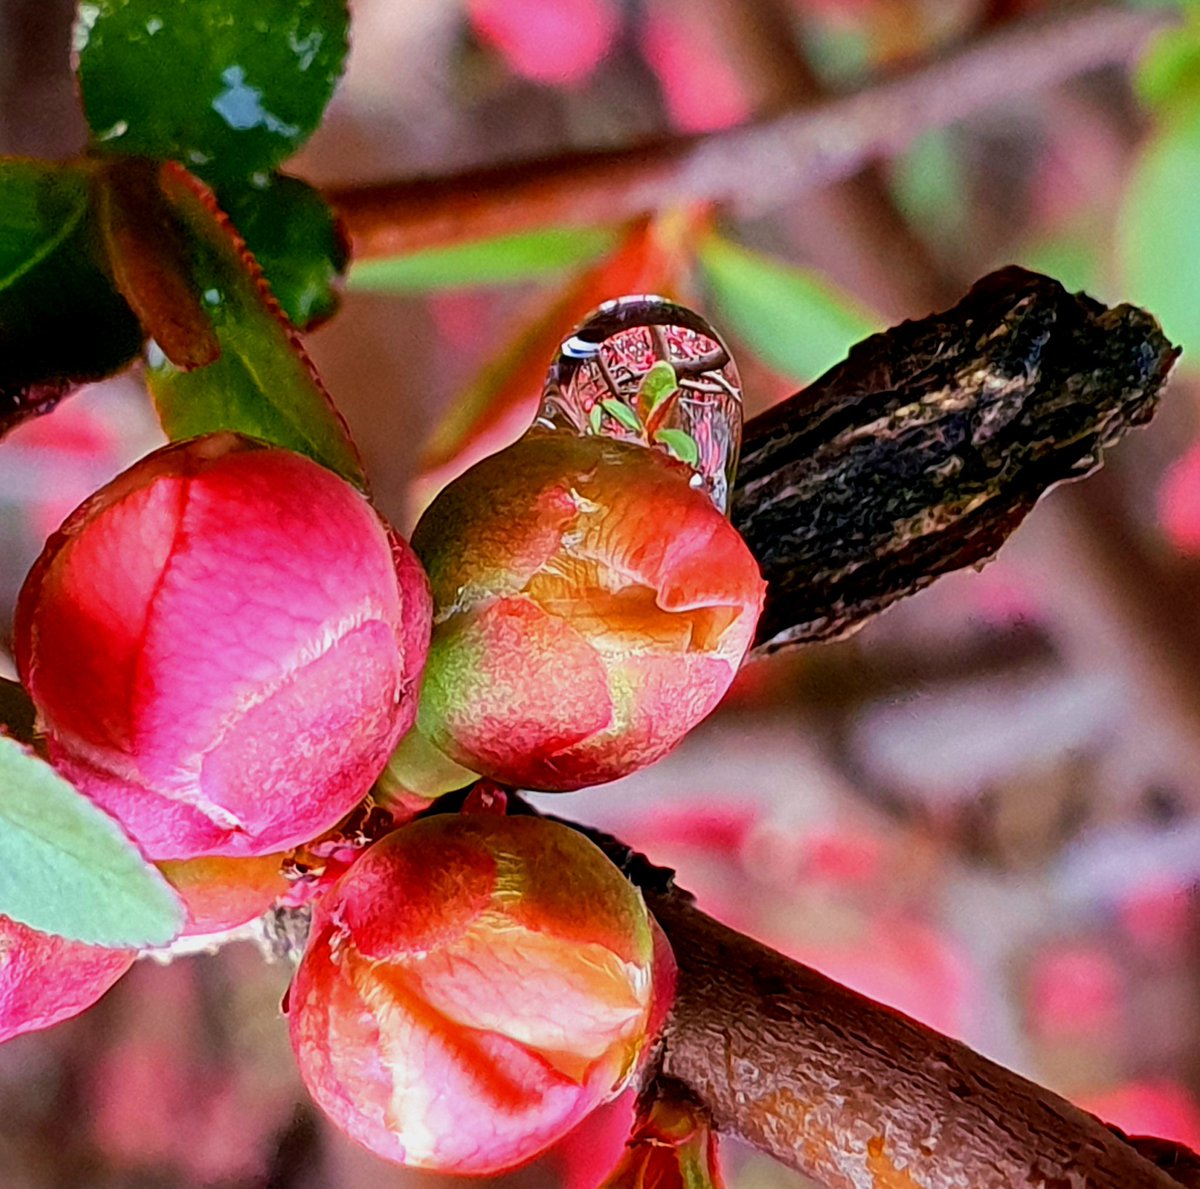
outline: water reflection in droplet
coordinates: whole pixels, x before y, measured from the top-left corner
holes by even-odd
[[[585,436],[603,435],[660,449],[689,465],[695,473],[695,486],[702,486],[722,512],[727,512],[742,432],[742,393],[738,371],[727,348],[711,325],[693,310],[654,295],[632,295],[609,301],[590,314],[563,342],[547,376],[535,425]]]

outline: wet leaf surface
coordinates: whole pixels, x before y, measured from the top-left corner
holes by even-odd
[[[80,4],[74,34],[77,70],[84,108],[95,146],[106,151],[176,159],[210,180],[245,177],[271,169],[301,146],[318,124],[345,64],[349,15],[343,0],[93,0]]]

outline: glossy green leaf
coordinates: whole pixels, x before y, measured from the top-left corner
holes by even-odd
[[[85,112],[95,145],[107,151],[175,159],[209,179],[245,178],[273,168],[305,142],[320,120],[345,63],[349,17],[346,0],[81,0],[74,35],[78,77]]]
[[[1179,366],[1195,369],[1200,351],[1200,217],[1200,105],[1174,107],[1142,153],[1128,187],[1118,223],[1118,247],[1123,277],[1123,296],[1149,308],[1160,320],[1167,335],[1185,348]]]
[[[75,384],[97,379],[121,368],[138,354],[143,336],[139,323],[103,269],[93,215],[89,174],[84,169],[28,160],[0,160],[0,432],[29,412],[54,402]]]
[[[673,455],[681,461],[690,466],[697,466],[700,460],[698,443],[690,434],[683,430],[674,428],[665,428],[658,431],[655,435],[655,441],[666,445]]]
[[[403,257],[356,262],[350,273],[350,284],[354,289],[399,293],[489,285],[501,285],[536,279],[590,263],[614,247],[618,237],[612,230],[595,228],[552,228],[441,248],[423,250]]]
[[[628,430],[639,433],[643,427],[635,411],[617,399],[605,399],[600,402],[600,407]]]
[[[144,860],[116,823],[56,773],[52,767],[12,739],[0,735],[0,912],[37,930],[93,944],[121,948],[166,944],[179,933],[183,923],[183,906],[162,876]]]
[[[358,455],[341,418],[321,384],[297,336],[274,305],[224,217],[217,212],[210,195],[200,191],[181,169],[169,166],[164,190],[186,233],[190,247],[192,275],[216,330],[222,353],[215,363],[186,372],[173,367],[159,352],[154,352],[146,376],[165,430],[173,440],[225,429],[257,437],[307,455],[362,487],[366,486]]]
[[[721,320],[772,367],[797,380],[812,379],[843,358],[850,347],[878,327],[874,319],[845,295],[813,273],[771,259],[713,234],[700,245],[699,259]]]
[[[271,291],[292,323],[299,329],[307,329],[331,317],[340,304],[340,288],[349,260],[348,240],[333,210],[318,191],[298,178],[272,174],[263,185],[244,184],[219,188],[218,199],[262,269]]]

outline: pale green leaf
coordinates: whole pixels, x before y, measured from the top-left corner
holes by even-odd
[[[654,440],[667,446],[671,453],[683,463],[694,467],[699,464],[699,447],[694,438],[684,430],[673,428],[665,428],[658,431]]]
[[[1118,248],[1123,278],[1122,296],[1148,308],[1161,322],[1166,334],[1185,348],[1180,365],[1194,367],[1200,354],[1200,103],[1171,109],[1170,115],[1141,154],[1127,190],[1118,223]]]
[[[550,228],[439,248],[428,249],[399,257],[361,261],[352,266],[348,285],[359,290],[399,293],[490,285],[503,285],[545,277],[590,263],[614,247],[618,237],[614,231],[596,228]]]
[[[634,432],[640,432],[643,427],[636,413],[621,401],[614,399],[605,399],[599,403],[603,410],[628,429]]]
[[[878,328],[878,320],[814,273],[771,259],[712,233],[700,244],[699,259],[721,320],[773,368],[797,380],[812,379],[843,358],[852,345]]]
[[[649,418],[658,407],[678,389],[678,380],[674,367],[666,360],[657,360],[644,375],[638,389],[636,404],[644,418]]]
[[[0,912],[37,930],[114,949],[166,944],[179,933],[184,920],[182,905],[163,877],[145,860],[115,822],[55,772],[53,768],[13,739],[0,735]]]

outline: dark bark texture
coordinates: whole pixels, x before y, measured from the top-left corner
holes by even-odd
[[[845,635],[897,599],[920,589],[944,573],[988,561],[1050,486],[1093,471],[1107,446],[1154,415],[1163,383],[1178,353],[1149,314],[1128,304],[1109,309],[1083,294],[1071,295],[1053,279],[1012,266],[984,277],[954,308],[873,336],[853,347],[847,359],[802,391],[748,423],[734,499],[733,519],[760,563],[769,589],[756,643],[762,651]]]

